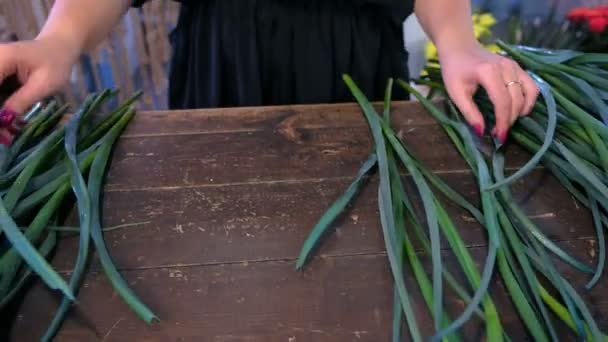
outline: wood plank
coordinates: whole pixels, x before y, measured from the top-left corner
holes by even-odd
[[[282,261],[160,268],[128,271],[122,272],[138,294],[161,318],[162,324],[149,327],[142,323],[115,294],[102,274],[89,274],[79,298],[78,310],[70,315],[59,336],[58,341],[250,341],[389,341],[392,313],[392,285],[385,255],[367,255],[351,257],[334,257],[315,260],[303,273],[294,272],[292,262]],[[10,336],[12,341],[34,341],[41,335],[49,321],[56,303],[56,296],[37,285],[26,298]],[[527,337],[501,284],[497,281],[492,288],[493,297],[502,317],[502,321],[513,341],[524,341]],[[608,328],[608,302],[605,296],[608,287],[605,281],[584,297],[602,329]],[[417,296],[412,277],[407,279],[423,334],[428,336],[432,330],[429,317],[421,297]],[[463,330],[464,336],[476,341],[483,336],[483,327],[474,318]],[[463,303],[451,295],[444,302],[453,317],[463,309]],[[581,258],[588,245],[587,241],[574,241],[573,246]],[[476,261],[485,257],[485,248],[471,248]],[[446,258],[446,265],[453,272],[458,272],[453,258]],[[566,340],[571,337],[562,323],[556,326]],[[577,287],[585,280],[578,276]]]
[[[290,130],[295,127],[300,128],[359,127],[366,125],[364,118],[359,106],[355,103],[304,105],[224,108],[197,110],[181,110],[141,112],[129,126],[125,133],[127,137],[140,136],[182,134],[193,134],[238,132],[250,132],[264,130],[268,127],[276,127],[282,130]],[[392,103],[392,115],[393,123],[398,126],[420,126],[437,123],[418,103],[401,101]],[[376,109],[381,110],[381,106],[377,104]]]
[[[221,184],[344,177],[355,174],[370,152],[371,142],[367,127],[300,129],[295,133],[283,133],[270,126],[261,131],[218,134],[172,135],[121,139],[115,151],[106,186],[106,190],[190,186],[204,184]],[[458,155],[453,145],[437,125],[429,125],[402,130],[403,141],[413,155],[417,157],[429,168],[438,172],[451,172],[470,169]],[[513,146],[507,156],[507,167],[519,167],[529,159],[528,154]]]
[[[327,180],[323,181],[273,183],[175,189],[157,189],[142,191],[109,192],[105,195],[104,224],[109,227],[127,223],[145,222],[143,225],[106,233],[106,240],[117,263],[127,269],[165,265],[233,262],[263,260],[292,259],[298,254],[303,242],[318,219],[332,202],[348,185],[348,180]],[[512,188],[519,201],[551,239],[566,240],[591,237],[595,235],[589,213],[585,208],[577,208],[565,189],[544,171],[539,169]],[[365,187],[349,212],[336,222],[334,232],[326,238],[319,254],[348,255],[363,253],[377,253],[385,251],[377,213],[377,184],[374,177]],[[466,244],[470,246],[478,246],[487,244],[485,231],[463,210],[450,205],[448,211],[457,225]],[[446,174],[444,179],[473,202],[478,196],[472,175]],[[64,270],[71,269],[77,248],[77,238],[64,240],[65,245],[55,259],[55,265]]]

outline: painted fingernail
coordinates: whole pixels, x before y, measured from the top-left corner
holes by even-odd
[[[2,144],[6,146],[10,146],[12,143],[12,137],[10,138],[4,135],[0,134],[0,144]]]
[[[0,110],[0,125],[5,126],[12,124],[16,117],[17,117],[17,113],[16,112],[9,109],[4,109]]]
[[[498,138],[502,145],[503,144],[506,142],[507,138],[507,132],[502,132],[498,134]]]
[[[473,129],[478,136],[481,137],[484,135],[484,130],[482,125],[478,123],[472,125]]]
[[[6,128],[11,134],[15,135],[19,133],[20,133],[21,129],[22,128],[14,124],[11,124],[6,127]]]

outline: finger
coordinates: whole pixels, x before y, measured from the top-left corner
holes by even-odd
[[[509,124],[511,127],[523,111],[525,103],[524,93],[523,86],[518,83],[514,83],[507,88],[511,97],[511,105],[510,120]]]
[[[524,96],[525,98],[524,106],[522,111],[522,115],[527,115],[531,113],[538,97],[540,91],[537,85],[531,77],[524,71],[520,69],[519,74],[519,78],[523,85]]]
[[[28,110],[34,103],[42,99],[50,94],[51,85],[49,84],[48,79],[40,72],[33,72],[27,79],[22,86],[5,101],[4,107],[21,114]]]
[[[15,135],[6,128],[0,128],[0,144],[7,145],[5,146],[9,146],[11,145]]]
[[[509,128],[513,125],[522,112],[524,104],[524,91],[522,83],[519,80],[519,71],[520,69],[518,64],[512,60],[507,58],[503,58],[500,63],[502,76],[505,81],[505,84],[511,97],[511,109],[510,113]]]
[[[15,54],[11,52],[12,51],[3,47],[0,51],[0,83],[4,82],[10,75],[16,74],[17,68],[17,61],[15,57],[14,59]]]
[[[491,64],[480,68],[478,73],[479,81],[486,91],[494,107],[496,124],[493,130],[493,135],[499,139],[501,143],[505,142],[510,124],[511,108],[511,96],[506,87],[498,64]]]
[[[473,100],[474,89],[468,89],[464,86],[455,84],[456,85],[448,86],[448,90],[450,94],[451,99],[461,112],[478,136],[483,136],[485,131],[485,125],[483,117],[479,109]]]

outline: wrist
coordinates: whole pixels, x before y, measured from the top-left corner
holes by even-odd
[[[447,55],[458,55],[462,53],[469,54],[477,50],[482,47],[480,43],[476,39],[468,40],[453,39],[453,40],[435,43],[439,59]]]
[[[68,59],[69,64],[76,61],[84,49],[85,47],[85,39],[73,31],[72,30],[50,29],[44,28],[35,38],[34,40],[48,42],[52,44],[53,48],[63,52]]]

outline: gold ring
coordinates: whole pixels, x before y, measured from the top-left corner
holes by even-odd
[[[523,83],[521,81],[517,80],[518,81],[511,81],[505,84],[505,85],[507,88],[515,84],[518,84],[523,90]]]

